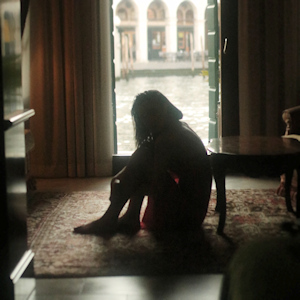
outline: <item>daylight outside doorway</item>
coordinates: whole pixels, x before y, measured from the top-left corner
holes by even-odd
[[[165,0],[144,1],[134,0],[113,0],[115,59],[114,57],[115,72],[116,116],[117,138],[117,149],[119,154],[134,151],[135,147],[133,127],[130,112],[134,97],[145,90],[155,89],[161,92],[176,106],[182,111],[184,116],[183,121],[187,122],[196,133],[200,136],[204,143],[208,144],[209,111],[208,96],[209,90],[208,77],[206,11],[207,1],[191,0],[187,1]]]

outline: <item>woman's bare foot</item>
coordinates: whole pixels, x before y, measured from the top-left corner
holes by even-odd
[[[94,221],[90,223],[74,228],[74,232],[76,233],[83,234],[105,235],[113,234],[116,233],[117,229],[117,222],[114,220],[109,219],[105,218],[101,218],[99,219]]]
[[[133,217],[125,214],[125,215],[118,219],[117,230],[118,232],[131,235],[137,233],[140,229],[141,227],[139,219]]]

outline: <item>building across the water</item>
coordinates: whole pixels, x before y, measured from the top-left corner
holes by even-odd
[[[207,48],[206,41],[206,14],[207,0],[136,0],[113,0],[115,48],[116,56],[124,65],[124,62],[129,64],[134,62],[169,61],[196,60],[202,60]]]

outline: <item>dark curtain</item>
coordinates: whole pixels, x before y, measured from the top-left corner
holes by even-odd
[[[239,79],[240,135],[265,135],[269,136],[276,135],[282,135],[284,132],[284,125],[282,119],[282,110],[300,104],[300,1],[296,0],[274,0],[270,1],[254,0],[244,0],[239,2]]]
[[[80,177],[109,176],[112,172],[113,137],[112,90],[112,62],[110,36],[110,14],[111,4],[109,0],[78,0],[74,1],[64,0],[30,0],[30,103],[36,114],[29,124],[35,140],[35,146],[31,153],[31,174],[36,177]]]

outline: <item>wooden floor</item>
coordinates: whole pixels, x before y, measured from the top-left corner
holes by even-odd
[[[195,300],[215,300],[219,299],[221,285],[223,274],[208,275],[163,277],[144,277],[138,276],[118,277],[104,277],[72,279],[21,279],[20,284],[15,290],[16,299],[24,299],[24,295],[35,286],[29,299],[32,300],[135,300]],[[68,192],[73,191],[106,190],[110,190],[110,178],[93,179],[41,179],[37,181],[37,189],[40,191],[57,191]],[[245,189],[249,188],[266,189],[276,189],[279,183],[279,179],[259,178],[250,178],[243,176],[228,176],[226,179],[226,189]]]
[[[110,190],[110,183],[111,177],[107,177],[103,178],[95,178],[73,179],[69,178],[65,179],[37,179],[37,191],[55,191],[59,192],[84,191],[93,191]],[[253,178],[242,175],[227,175],[226,178],[226,189],[268,189],[272,188],[277,189],[279,182],[279,178],[269,178],[267,177]],[[215,185],[213,180],[212,189],[215,189]]]

